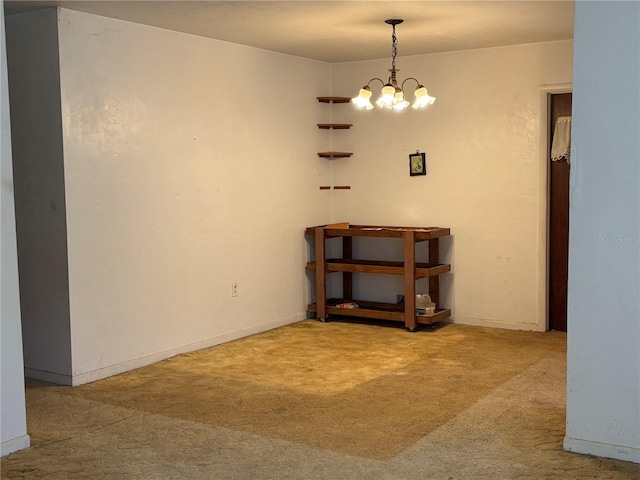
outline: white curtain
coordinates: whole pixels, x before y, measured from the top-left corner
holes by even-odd
[[[551,158],[552,161],[559,161],[565,159],[569,164],[570,158],[571,132],[571,116],[564,116],[557,119],[552,141]]]

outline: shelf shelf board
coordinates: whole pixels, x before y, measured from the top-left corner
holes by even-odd
[[[326,259],[326,272],[343,272],[364,273],[397,275],[404,275],[404,263],[396,261],[353,260],[351,259]],[[451,266],[447,264],[416,263],[415,268],[415,277],[418,279],[442,274],[451,271]],[[312,261],[307,263],[307,268],[314,271],[316,267],[316,262]]]
[[[320,96],[322,97],[317,97],[317,100],[322,103],[332,103],[336,104],[341,103],[349,103],[350,99],[349,97],[327,96]]]
[[[351,225],[347,228],[339,229],[329,228],[330,226],[322,226],[309,227],[305,230],[305,234],[310,235],[314,234],[316,228],[324,228],[326,237],[328,238],[335,237],[346,237],[344,236],[358,237],[402,238],[405,231],[410,230],[414,231],[416,241],[422,241],[450,235],[450,229],[439,227],[398,227],[392,226],[378,227],[362,225]]]
[[[424,316],[420,315],[416,315],[416,320],[418,324],[432,324],[441,320],[451,317],[451,309],[439,309],[432,315],[428,315]]]
[[[361,300],[331,299],[327,301],[326,314],[363,318],[378,319],[396,321],[404,323],[404,305],[387,303],[365,301]],[[435,314],[427,316],[416,315],[416,322],[419,324],[431,324],[450,317],[451,313],[451,309],[437,309]],[[340,308],[335,305],[347,302],[359,304],[359,308]],[[317,304],[309,304],[308,311],[314,313],[317,311]]]
[[[328,152],[318,152],[318,156],[324,158],[341,158],[350,157],[354,154],[351,152],[338,152],[330,151]]]
[[[323,129],[351,129],[349,128],[353,126],[353,124],[338,124],[331,123],[327,124],[317,124],[318,128]]]

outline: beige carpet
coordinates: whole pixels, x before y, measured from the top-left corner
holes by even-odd
[[[234,342],[181,356],[92,384],[71,388],[30,381],[27,394],[29,431],[34,447],[2,459],[2,478],[204,478],[237,479],[266,478],[425,479],[502,478],[640,478],[640,465],[571,454],[561,451],[564,432],[565,334],[520,332],[451,325],[424,328],[414,334],[397,327],[334,321],[326,324],[309,320]]]

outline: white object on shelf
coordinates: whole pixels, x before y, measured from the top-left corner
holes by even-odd
[[[433,315],[435,312],[435,303],[432,302],[429,294],[417,294],[415,302],[416,310],[416,315],[424,316],[427,315]]]

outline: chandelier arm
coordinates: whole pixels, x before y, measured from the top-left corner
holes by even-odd
[[[421,85],[419,81],[415,78],[413,77],[409,77],[402,81],[401,88],[404,92],[404,84],[409,80],[414,80],[419,87]]]
[[[379,81],[384,87],[385,83],[382,79],[381,79],[377,77],[373,77],[375,78],[370,79],[368,83],[367,82],[367,86],[370,86],[371,82],[373,82],[375,80]]]

